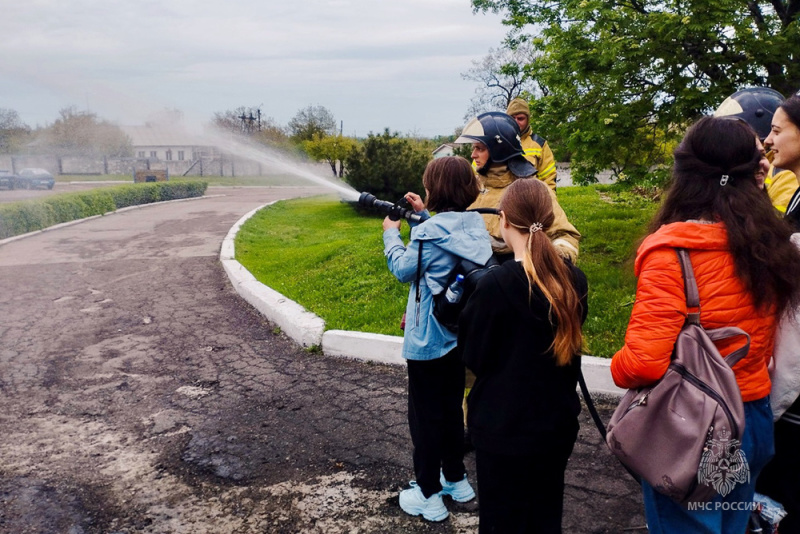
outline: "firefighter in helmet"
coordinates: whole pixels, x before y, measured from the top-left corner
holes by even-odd
[[[512,117],[503,112],[488,112],[481,115],[467,123],[456,143],[471,143],[473,164],[481,185],[481,192],[470,208],[497,208],[505,188],[517,179],[536,179],[537,169],[525,156],[521,145],[518,125]],[[547,232],[548,237],[562,256],[574,262],[578,256],[581,233],[569,222],[565,213],[559,204],[553,187],[548,189],[553,204],[554,222]],[[503,240],[501,234],[500,218],[495,215],[483,215],[489,233],[494,254],[500,262],[513,258],[513,253]],[[465,426],[467,418],[467,398],[475,381],[475,375],[466,368],[465,387],[465,398],[463,404]],[[465,446],[471,447],[470,438],[465,435]]]
[[[520,98],[515,98],[508,105],[506,113],[516,121],[520,130],[520,140],[525,157],[536,167],[538,179],[546,183],[551,190],[556,191],[557,172],[554,156],[546,140],[531,131],[530,122],[530,111],[528,102]]]
[[[535,178],[538,171],[525,156],[521,144],[518,125],[512,117],[503,112],[487,112],[470,121],[464,128],[456,143],[472,143],[472,155],[481,185],[481,193],[471,208],[486,207],[496,208],[506,186],[518,179]],[[566,215],[558,203],[554,190],[550,189],[556,219],[547,234],[561,255],[574,261],[578,258],[580,233],[568,220]],[[499,218],[493,215],[483,215],[492,240],[493,250],[499,255],[507,254],[511,249],[502,241]]]

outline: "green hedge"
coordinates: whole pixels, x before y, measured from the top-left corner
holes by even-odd
[[[38,199],[5,204],[0,204],[0,238],[6,238],[49,227],[61,223],[107,213],[126,207],[162,201],[203,196],[209,183],[202,181],[187,181],[185,182],[163,182],[132,184],[95,189],[90,191],[61,194]]]

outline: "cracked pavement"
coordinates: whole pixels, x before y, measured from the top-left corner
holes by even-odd
[[[208,198],[143,207],[45,232],[0,246],[0,533],[117,533],[477,533],[477,503],[446,502],[452,516],[437,525],[404,514],[397,505],[397,492],[412,478],[411,447],[406,418],[405,368],[338,359],[302,350],[235,294],[218,259],[219,247],[230,227],[249,210],[276,199],[324,193],[325,188],[209,188]],[[639,489],[605,448],[584,409],[580,438],[568,467],[564,525],[565,533],[645,532]],[[467,465],[474,482],[474,454],[467,454]],[[600,411],[607,421],[613,406],[605,403]]]

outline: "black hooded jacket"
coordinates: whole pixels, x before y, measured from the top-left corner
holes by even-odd
[[[569,366],[557,366],[551,346],[555,330],[549,319],[549,303],[539,289],[534,287],[530,302],[528,298],[528,281],[521,262],[507,261],[482,278],[461,314],[458,343],[465,365],[476,374],[476,381],[468,399],[468,425],[475,447],[499,454],[528,454],[547,451],[554,442],[574,441],[577,432],[580,403],[576,390],[580,358],[576,357]],[[581,320],[585,321],[587,310],[587,281],[582,271],[567,262],[572,272],[575,286],[583,307]]]

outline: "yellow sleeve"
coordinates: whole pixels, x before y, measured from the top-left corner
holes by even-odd
[[[765,181],[767,192],[774,207],[783,214],[786,212],[787,206],[792,196],[799,186],[796,176],[790,171],[786,170],[782,170],[773,176],[775,169],[771,166],[769,176]]]
[[[538,175],[537,175],[540,180],[546,183],[551,190],[556,191],[556,164],[554,156],[546,140],[544,144],[541,148],[541,156],[537,165]]]
[[[525,158],[534,165],[537,170],[537,178],[542,181],[554,192],[556,192],[556,170],[555,159],[547,141],[539,136],[534,136],[526,135],[521,139],[521,143]]]

